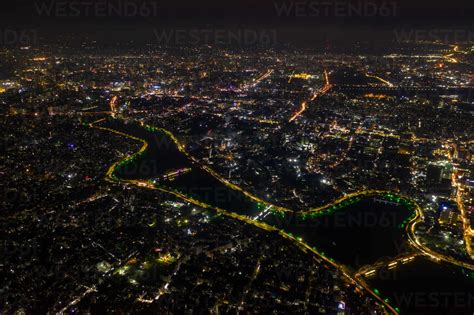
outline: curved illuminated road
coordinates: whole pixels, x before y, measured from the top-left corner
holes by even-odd
[[[117,167],[130,161],[147,150],[148,146],[147,141],[123,132],[110,128],[97,125],[106,119],[101,119],[90,124],[89,127],[109,131],[144,143],[140,150],[124,159],[113,164],[106,173],[106,180],[164,192],[170,194],[190,203],[247,223],[267,231],[277,232],[283,237],[293,242],[303,251],[313,253],[318,262],[326,262],[341,272],[349,283],[354,284],[360,293],[368,293],[382,306],[387,314],[398,314],[397,310],[370,288],[364,280],[360,278],[360,273],[354,274],[344,267],[306,243],[301,239],[273,226],[260,221],[256,218],[252,218],[246,215],[239,214],[214,206],[205,203],[186,195],[175,189],[159,186],[147,180],[128,180],[117,177],[115,173]],[[416,226],[422,219],[422,211],[420,206],[414,201],[409,198],[396,193],[376,190],[368,190],[348,194],[326,205],[301,212],[296,212],[290,209],[274,205],[255,196],[226,180],[206,165],[202,165],[199,161],[187,153],[184,147],[171,132],[161,128],[146,126],[148,130],[155,132],[162,132],[169,136],[177,146],[178,150],[197,165],[229,188],[240,192],[250,199],[266,206],[266,210],[282,214],[291,213],[305,217],[309,215],[334,208],[344,202],[357,197],[371,197],[394,198],[407,201],[414,206],[415,215],[406,226],[406,232],[411,245],[422,254],[436,261],[444,261],[473,270],[474,265],[463,262],[442,254],[436,253],[421,243],[415,233]]]
[[[314,100],[322,95],[326,94],[332,87],[332,85],[330,84],[328,72],[324,70],[325,83],[323,87],[319,89],[311,95],[311,98],[307,101],[303,101],[301,104],[301,108],[289,118],[288,122],[291,122],[300,116],[307,108],[307,103]]]

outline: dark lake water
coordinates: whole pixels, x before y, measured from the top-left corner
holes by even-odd
[[[394,269],[390,270],[379,269],[374,277],[367,278],[367,282],[374,288],[378,289],[382,297],[387,298],[394,307],[398,307],[402,314],[418,314],[451,315],[474,314],[474,273],[452,265],[434,262],[424,257],[419,256],[411,262]]]
[[[413,212],[403,206],[388,205],[376,202],[370,197],[360,198],[352,204],[342,208],[329,215],[325,215],[313,218],[303,218],[295,216],[288,216],[284,218],[277,216],[270,216],[265,220],[269,223],[280,227],[296,236],[302,237],[305,242],[339,262],[357,269],[364,265],[373,263],[385,257],[394,257],[406,252],[407,248],[406,242],[405,229],[402,224]]]
[[[120,121],[110,121],[105,126],[134,136],[143,139],[147,141],[149,145],[146,151],[134,161],[130,163],[126,163],[121,167],[117,168],[116,174],[119,178],[130,179],[155,179],[167,172],[174,170],[186,168],[191,168],[190,172],[181,175],[172,181],[164,181],[158,182],[158,185],[176,190],[188,196],[212,206],[218,207],[235,213],[253,216],[257,214],[263,206],[258,204],[240,192],[232,189],[202,169],[184,154],[179,151],[174,141],[165,132],[153,132],[135,124],[125,124]]]

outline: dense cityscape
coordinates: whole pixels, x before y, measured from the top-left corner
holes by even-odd
[[[325,37],[319,44],[297,45],[286,42],[279,28],[249,28],[232,29],[208,28],[148,29],[152,44],[126,40],[112,44],[70,34],[46,39],[29,28],[0,30],[0,108],[3,150],[0,160],[1,211],[0,314],[101,314],[105,313],[198,314],[472,314],[474,310],[474,41],[472,29],[393,30],[388,40],[343,42]]]

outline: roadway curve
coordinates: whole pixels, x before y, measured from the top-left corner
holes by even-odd
[[[108,170],[105,177],[106,181],[117,182],[128,185],[132,185],[148,189],[156,190],[170,194],[192,204],[199,206],[203,208],[212,210],[227,216],[244,222],[250,224],[267,231],[276,232],[283,237],[292,241],[302,250],[307,253],[308,251],[314,254],[317,261],[321,262],[323,261],[337,269],[345,276],[347,281],[359,288],[360,292],[364,290],[372,296],[384,309],[387,314],[399,314],[396,310],[382,298],[371,289],[365,281],[356,275],[354,275],[344,266],[327,257],[303,241],[284,231],[275,227],[260,221],[255,220],[247,216],[228,211],[224,209],[209,205],[188,196],[176,190],[157,186],[145,180],[127,180],[119,178],[115,175],[116,168],[143,153],[148,147],[148,143],[144,140],[116,130],[96,125],[106,119],[101,119],[89,124],[89,127],[112,132],[144,143],[140,150],[124,159],[113,164]],[[201,164],[197,159],[190,155],[185,151],[184,147],[172,133],[165,129],[146,126],[149,130],[163,132],[169,136],[174,142],[181,153],[186,155],[194,163],[231,189],[239,191],[252,200],[271,207],[273,211],[285,213],[292,213],[303,216],[328,209],[349,199],[361,196],[380,196],[383,194],[390,194],[410,201],[415,207],[416,216],[406,225],[406,231],[411,245],[423,254],[436,261],[444,261],[473,270],[474,270],[474,265],[459,261],[447,256],[436,253],[422,244],[415,235],[415,227],[421,221],[422,215],[421,207],[414,201],[409,198],[393,192],[374,190],[368,190],[348,194],[326,205],[301,212],[297,212],[290,209],[274,205],[255,196],[226,180],[206,165]]]

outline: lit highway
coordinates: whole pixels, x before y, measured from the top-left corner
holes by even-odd
[[[307,103],[311,101],[313,101],[320,96],[326,94],[332,87],[332,85],[330,84],[328,72],[324,69],[324,74],[325,82],[324,86],[313,93],[308,101],[303,101],[300,106],[300,108],[296,113],[291,116],[288,122],[292,122],[293,121],[301,115],[307,108]]]
[[[254,79],[253,79],[251,83],[245,84],[242,86],[241,90],[244,91],[248,89],[256,87],[257,85],[266,79],[272,74],[274,70],[272,69],[268,69],[267,71],[258,77]]]
[[[467,252],[470,257],[474,260],[474,253],[472,248],[471,239],[474,235],[474,232],[470,224],[470,220],[469,215],[466,210],[464,205],[463,196],[463,188],[457,179],[455,171],[452,175],[452,184],[456,189],[456,193],[455,198],[457,206],[460,211],[463,224],[463,234]]]
[[[376,275],[376,271],[377,269],[385,266],[388,270],[394,269],[404,264],[411,262],[414,258],[418,256],[420,254],[415,253],[414,254],[402,255],[388,261],[378,262],[374,264],[360,268],[357,272],[355,276],[358,277],[364,276],[365,277],[370,277]]]
[[[390,87],[394,87],[394,85],[390,82],[378,76],[374,75],[366,74],[366,77],[371,78],[372,78],[376,79]]]

